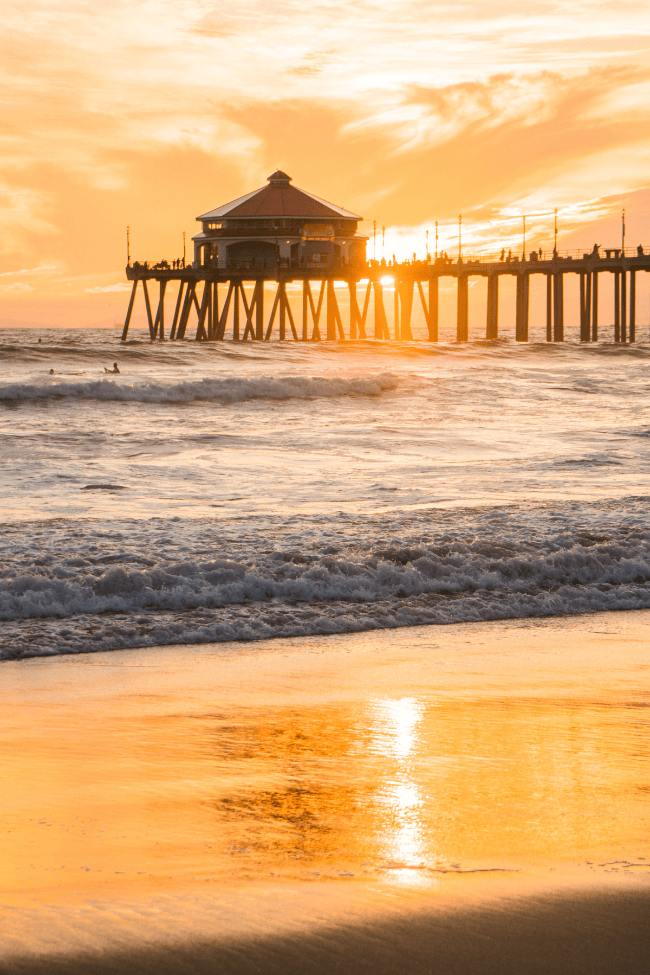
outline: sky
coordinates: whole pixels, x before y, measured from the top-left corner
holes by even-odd
[[[0,17],[2,127],[0,139],[0,321],[68,325],[110,325],[123,320],[128,294],[124,273],[127,225],[134,259],[154,261],[182,254],[182,235],[197,233],[196,216],[262,185],[277,167],[292,175],[296,185],[365,216],[361,229],[372,236],[372,221],[385,228],[385,257],[425,256],[427,229],[432,252],[437,219],[440,249],[457,252],[458,216],[463,215],[463,251],[522,250],[522,216],[527,215],[527,246],[553,247],[553,210],[558,207],[559,248],[590,248],[594,242],[620,247],[621,209],[626,208],[626,243],[650,245],[650,23],[647,3],[634,0],[454,0],[369,2],[245,0],[228,5],[207,0],[116,0],[104,5],[87,0],[4,0]]]

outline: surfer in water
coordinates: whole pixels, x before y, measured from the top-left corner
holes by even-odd
[[[112,369],[105,367],[105,373],[108,373],[119,374],[120,372],[119,368],[117,363],[115,362]]]

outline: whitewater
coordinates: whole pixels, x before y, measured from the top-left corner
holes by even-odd
[[[0,329],[0,426],[2,469],[0,500],[0,657],[4,659],[179,643],[226,642],[432,624],[568,615],[650,607],[650,381],[650,346],[627,347],[498,343],[449,344],[352,342],[348,343],[151,344],[142,332],[122,346],[118,330]],[[121,374],[104,374],[117,360]]]

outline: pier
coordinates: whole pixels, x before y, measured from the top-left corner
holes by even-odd
[[[600,334],[600,338],[623,344],[636,341],[636,273],[650,270],[650,253],[644,247],[565,252],[534,251],[513,257],[512,252],[487,255],[461,255],[460,236],[457,260],[445,255],[398,263],[366,259],[367,237],[358,232],[359,215],[292,185],[292,177],[277,169],[263,187],[196,217],[202,229],[193,237],[194,258],[153,263],[132,262],[128,251],[126,275],[133,286],[121,338],[126,341],[138,290],[141,285],[151,340],[244,341],[294,340],[299,341],[339,341],[365,339],[412,341],[413,302],[420,302],[430,342],[438,342],[440,279],[456,279],[456,341],[499,338],[499,281],[503,275],[516,278],[515,339],[519,342],[529,341],[530,279],[535,274],[546,278],[546,341],[564,342],[564,276],[579,274],[579,341],[592,343],[599,340],[599,279],[602,274],[614,275],[613,335]],[[469,283],[474,276],[488,279],[484,335],[469,335]],[[334,283],[341,282],[349,289],[349,310],[344,323]],[[288,284],[302,289],[302,314],[294,313],[287,291]],[[392,309],[385,306],[384,287],[393,287]],[[273,293],[265,310],[265,284]]]
[[[519,342],[528,342],[530,276],[543,275],[546,280],[546,341],[564,342],[564,277],[570,274],[579,275],[579,341],[584,342],[609,341],[632,344],[636,339],[636,275],[638,271],[650,272],[650,249],[611,249],[602,253],[557,253],[541,260],[538,254],[524,259],[501,260],[499,256],[471,256],[453,261],[448,258],[390,264],[375,261],[346,265],[338,264],[319,269],[287,265],[279,261],[275,267],[253,268],[235,264],[225,267],[198,263],[175,267],[164,261],[153,265],[133,263],[126,267],[127,278],[133,284],[122,335],[126,341],[139,285],[144,297],[150,340],[245,341],[269,341],[273,337],[298,341],[374,339],[413,341],[411,324],[414,302],[420,301],[431,343],[439,340],[439,285],[442,278],[457,279],[456,341],[499,338],[499,281],[502,276],[516,277],[515,339]],[[487,277],[487,297],[484,333],[469,335],[468,292],[470,277]],[[614,275],[614,308],[606,320],[614,325],[612,334],[599,333],[599,279],[602,274]],[[298,284],[302,291],[302,315],[295,316],[287,294],[287,284]],[[334,284],[343,281],[349,289],[349,312],[344,323]],[[384,286],[394,284],[392,309],[384,299]],[[274,286],[272,297],[264,291],[269,282]]]

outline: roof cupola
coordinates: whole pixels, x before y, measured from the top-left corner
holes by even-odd
[[[282,171],[278,169],[271,175],[266,180],[272,184],[286,183],[287,184],[292,182],[292,178]]]

